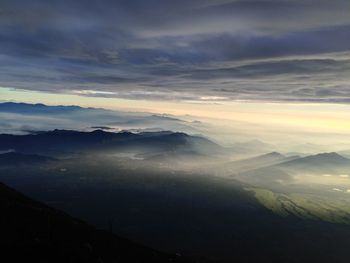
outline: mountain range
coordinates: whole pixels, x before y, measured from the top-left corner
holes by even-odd
[[[306,179],[310,175],[322,177],[323,176],[348,177],[350,173],[350,159],[334,152],[303,156],[303,157],[296,155],[287,156],[277,152],[271,152],[269,153],[249,158],[233,161],[216,164],[207,169],[210,173],[220,176],[229,177],[257,186],[268,187],[276,186],[281,188],[281,184],[290,183],[294,181],[295,176]]]
[[[46,132],[38,132],[34,134],[22,135],[18,135],[0,134],[0,150],[6,151],[10,149],[19,152],[25,153],[46,154],[51,155],[69,153],[94,152],[116,152],[131,151],[137,153],[165,153],[174,152],[179,154],[189,152],[192,154],[203,154],[207,155],[214,154],[223,154],[224,148],[213,142],[203,137],[197,136],[191,136],[184,133],[166,131],[162,132],[150,132],[132,133],[127,131],[115,133],[98,130],[87,132],[68,130],[54,130]]]
[[[242,172],[264,167],[274,165],[292,160],[297,159],[300,157],[298,156],[285,156],[280,153],[276,152],[271,152],[269,153],[268,153],[249,158],[234,161],[223,164],[224,165],[220,164],[220,166],[215,168],[215,169],[219,169],[221,173],[226,174],[233,173],[231,174],[236,174]]]
[[[274,168],[294,170],[303,171],[323,172],[326,170],[338,170],[343,168],[348,170],[350,167],[350,159],[347,158],[335,152],[326,153],[322,153],[301,157],[297,155],[287,156],[277,152],[273,152],[249,158],[226,163],[222,167],[226,169],[230,169],[235,171],[236,173],[264,168]]]
[[[87,108],[71,105],[51,105],[8,102],[0,103],[0,133],[22,134],[34,131],[44,131],[56,129],[75,130],[82,130],[91,131],[92,127],[101,127],[111,131],[132,130],[145,130],[160,131],[167,130],[178,131],[188,133],[201,133],[196,127],[196,122],[183,120],[171,115],[146,113],[142,112],[128,112],[98,108]]]
[[[278,165],[279,167],[288,168],[317,171],[318,170],[331,169],[350,168],[350,159],[346,158],[339,154],[335,152],[331,152],[329,153],[322,153],[294,159],[289,161],[284,162]]]
[[[49,106],[40,103],[36,104],[22,103],[7,102],[3,103],[0,103],[0,112],[14,113],[29,114],[43,114],[47,115],[54,114],[71,113],[75,111],[83,110],[84,108],[77,106],[72,105],[70,106],[64,106],[60,105],[56,106]],[[93,108],[88,108],[91,109]]]

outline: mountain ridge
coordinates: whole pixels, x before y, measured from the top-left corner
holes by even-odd
[[[123,150],[138,150],[143,151],[149,149],[146,151],[169,152],[186,152],[191,151],[201,153],[206,152],[216,154],[224,152],[224,148],[204,137],[191,135],[181,132],[164,131],[160,132],[148,132],[134,133],[127,131],[117,132],[119,133],[104,131],[100,129],[89,132],[83,131],[54,129],[56,130],[39,132],[25,135],[0,134],[0,150],[5,150],[12,149],[19,152],[28,153],[44,154],[71,152],[87,152],[93,150],[100,151]]]
[[[279,166],[287,167],[294,166],[307,165],[316,166],[337,165],[350,165],[350,159],[346,158],[343,156],[335,152],[325,152],[327,153],[322,153],[311,155],[310,155],[292,160],[279,164]]]
[[[94,109],[92,108],[84,108],[79,106],[73,105],[47,105],[42,103],[30,104],[32,103],[14,102],[2,102],[4,103],[0,103],[0,112],[13,113],[29,114],[38,113],[52,114],[53,113],[64,113],[85,109]]]

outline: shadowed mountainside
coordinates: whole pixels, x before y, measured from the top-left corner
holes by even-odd
[[[153,152],[176,152],[183,153],[188,152],[202,154],[219,154],[224,152],[224,148],[203,137],[197,136],[191,136],[184,133],[167,131],[161,132],[143,132],[139,133],[123,132],[116,133],[97,130],[90,132],[85,132],[69,130],[53,130],[55,131],[42,132],[25,135],[20,135],[0,134],[0,150],[7,150],[11,149],[16,151],[25,153],[52,154],[72,152],[105,151],[123,151]]]
[[[316,170],[314,171],[328,169],[350,168],[350,160],[334,152],[328,153],[322,153],[292,160],[277,165],[282,168],[287,168],[307,170]]]
[[[98,230],[93,227],[62,212],[30,199],[5,185],[0,183],[0,207],[1,211],[0,218],[0,231],[1,258],[7,258],[12,262],[113,262],[187,262],[179,256],[174,256],[144,247],[138,244],[111,234],[107,232]]]

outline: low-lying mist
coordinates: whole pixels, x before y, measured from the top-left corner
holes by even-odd
[[[20,134],[0,134],[0,181],[31,197],[68,213],[89,223],[157,249],[192,257],[217,260],[251,262],[259,260],[270,262],[307,262],[320,257],[325,262],[346,262],[350,255],[348,247],[350,240],[350,162],[346,151],[339,152],[317,151],[317,147],[309,145],[312,151],[296,151],[283,145],[279,148],[272,144],[257,140],[238,141],[224,144],[203,133],[150,129],[135,129],[119,131],[107,128],[102,121],[88,129],[27,131]],[[164,116],[152,116],[152,121],[161,119],[165,123],[180,122],[184,125],[209,130],[203,122],[183,122]],[[305,251],[290,259],[291,247],[296,251]],[[84,114],[86,110],[65,108]],[[56,118],[63,118],[64,113],[55,113]]]

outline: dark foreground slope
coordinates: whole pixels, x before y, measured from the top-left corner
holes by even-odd
[[[296,212],[301,210],[298,203],[290,204],[294,199],[288,199],[288,213],[279,213],[278,206],[281,200],[285,203],[284,195],[280,194],[275,201],[267,189],[254,189],[250,186],[230,179],[178,171],[169,171],[162,169],[149,169],[136,161],[125,161],[105,158],[101,160],[95,157],[62,161],[46,168],[37,166],[0,169],[0,178],[7,184],[36,199],[51,205],[101,228],[108,229],[108,223],[112,221],[114,233],[170,254],[179,253],[187,258],[202,259],[228,263],[253,263],[257,262],[286,263],[314,262],[321,263],[349,263],[350,225],[330,223],[322,220],[313,220],[297,216],[289,210],[295,208]],[[50,222],[45,215],[40,224],[44,232],[48,227]],[[78,248],[88,243],[97,251],[98,244],[83,239]],[[341,209],[334,208],[333,214],[343,213]],[[119,250],[111,246],[117,255],[126,249]],[[52,247],[61,249],[60,242]],[[108,243],[102,239],[102,249]],[[57,238],[57,230],[50,236]],[[133,260],[137,262],[147,262],[147,260]],[[42,236],[45,244],[45,231]],[[324,208],[322,204],[315,207]],[[140,252],[132,252],[139,256]]]
[[[73,218],[64,213],[32,200],[0,183],[0,248],[1,246],[0,262],[4,259],[9,262],[90,262],[185,262],[183,259],[153,250],[142,246],[127,240],[97,229],[83,222]]]

